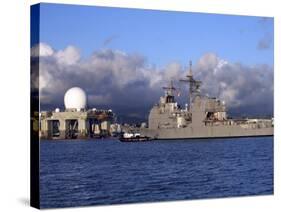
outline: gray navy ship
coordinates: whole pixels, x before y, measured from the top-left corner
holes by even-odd
[[[172,80],[169,86],[163,88],[165,91],[165,95],[161,97],[158,104],[154,105],[149,114],[148,121],[148,127],[139,129],[142,137],[147,137],[153,139],[178,139],[211,138],[249,137],[258,136],[273,136],[274,128],[274,118],[267,119],[245,118],[238,119],[228,118],[226,106],[224,102],[216,98],[211,98],[201,94],[200,89],[202,82],[194,79],[190,61],[190,67],[188,73],[185,78],[180,80],[182,82],[188,83],[189,87],[188,102],[183,110],[175,100],[175,94],[176,89],[173,85]]]

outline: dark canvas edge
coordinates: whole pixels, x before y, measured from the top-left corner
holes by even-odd
[[[40,209],[40,162],[39,125],[39,80],[38,82],[39,76],[39,45],[37,49],[36,47],[36,52],[38,56],[34,57],[30,57],[30,206]],[[39,40],[40,28],[40,4],[30,6],[30,48],[39,43],[40,39]]]

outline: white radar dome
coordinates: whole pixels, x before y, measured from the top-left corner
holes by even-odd
[[[64,96],[64,100],[65,108],[68,109],[75,109],[78,111],[85,108],[87,103],[87,98],[86,94],[84,90],[78,87],[75,87],[68,89]]]

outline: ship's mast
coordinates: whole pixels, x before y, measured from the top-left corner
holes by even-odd
[[[161,87],[166,91],[165,94],[165,102],[168,103],[173,103],[175,102],[174,97],[174,91],[177,89],[173,86],[173,82],[171,79],[170,84],[170,85],[166,87]]]
[[[181,82],[189,83],[189,91],[188,106],[190,110],[190,104],[191,106],[192,100],[194,95],[200,95],[200,86],[202,82],[200,81],[198,81],[193,78],[192,67],[192,61],[190,61],[189,64],[189,69],[188,74],[187,74],[185,79],[180,79]]]
[[[161,87],[166,91],[166,94],[170,96],[174,96],[174,94],[173,94],[176,89],[173,85],[173,81],[171,80],[169,85],[165,87]]]

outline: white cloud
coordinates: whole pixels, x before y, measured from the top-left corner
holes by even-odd
[[[62,50],[56,51],[47,44],[39,44],[43,46],[40,60],[40,78],[41,104],[51,104],[55,106],[63,103],[63,96],[66,90],[74,86],[79,86],[86,90],[90,107],[94,107],[98,105],[107,105],[114,108],[114,105],[125,106],[132,108],[149,107],[158,101],[159,96],[163,92],[161,88],[168,83],[172,79],[177,83],[178,79],[182,78],[186,73],[181,64],[175,63],[171,63],[161,69],[153,67],[148,64],[143,56],[136,54],[130,54],[117,50],[106,49],[95,51],[90,58],[80,60],[80,54],[78,49],[73,46],[69,46]],[[266,65],[258,65],[250,67],[242,64],[229,62],[220,58],[215,53],[207,53],[202,56],[197,63],[194,63],[193,71],[196,79],[203,81],[202,89],[202,93],[221,98],[230,107],[239,107],[246,106],[257,107],[265,102],[273,106],[273,68]],[[180,93],[185,93],[187,87],[180,87],[186,89]]]
[[[198,68],[201,70],[214,70],[219,63],[219,59],[217,55],[213,53],[207,53],[203,55],[199,60],[197,64]]]
[[[54,53],[54,49],[53,51],[52,47],[45,43],[41,43],[31,48],[31,57],[38,57],[38,56],[42,57],[46,56],[50,56]]]
[[[58,63],[64,65],[72,65],[76,64],[79,60],[80,58],[80,54],[78,49],[73,46],[69,46],[62,50],[61,50],[55,53],[55,57],[56,57]]]
[[[245,66],[239,63],[231,63],[220,58],[216,54],[212,53],[207,53],[201,57],[198,63],[195,68],[195,74],[199,79],[203,81],[202,90],[215,97],[218,97],[226,102],[228,106],[233,108],[236,107],[248,105],[253,105],[253,107],[258,107],[258,105],[264,101],[272,105],[273,93],[273,72],[272,68],[266,65]],[[266,91],[263,93],[260,91]]]

